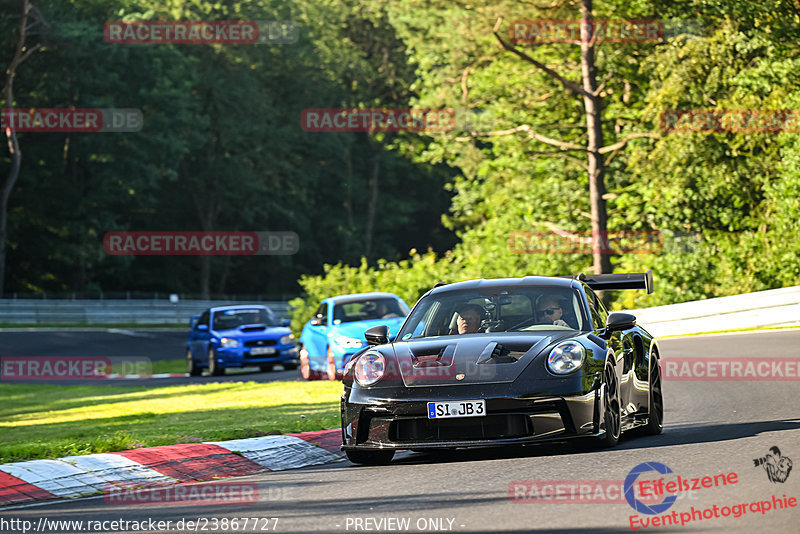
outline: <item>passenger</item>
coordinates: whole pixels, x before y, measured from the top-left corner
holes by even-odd
[[[543,296],[537,305],[536,310],[537,315],[536,318],[538,324],[550,324],[558,326],[569,327],[569,325],[562,319],[563,309],[558,298],[551,296]]]
[[[477,333],[480,328],[484,311],[480,306],[473,304],[466,304],[459,307],[456,311],[458,315],[457,324],[459,334]]]

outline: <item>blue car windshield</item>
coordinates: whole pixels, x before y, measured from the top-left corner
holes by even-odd
[[[352,301],[350,301],[335,305],[333,313],[333,324],[338,324],[357,321],[366,320],[400,318],[404,317],[409,313],[409,309],[401,302],[392,298],[377,298]]]
[[[476,289],[442,292],[426,297],[419,302],[399,333],[398,340],[435,336],[500,332],[526,332],[538,330],[584,330],[591,327],[581,304],[580,293],[574,288],[547,286],[511,286],[507,288],[493,288],[492,294],[485,294]]]
[[[264,324],[268,326],[278,326],[278,321],[272,312],[264,309],[255,308],[251,309],[239,309],[219,311],[214,313],[213,320],[213,329],[220,330],[234,329],[242,325],[255,324]]]

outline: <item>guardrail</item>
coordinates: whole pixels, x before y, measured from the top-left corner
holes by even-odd
[[[800,326],[800,286],[758,292],[635,310],[625,310],[637,317],[637,322],[657,337],[736,329],[782,326]]]
[[[5,300],[0,300],[0,324],[40,325],[51,324],[83,324],[92,325],[115,324],[141,324],[188,325],[191,316],[199,314],[209,307],[238,304],[262,304],[271,308],[278,318],[289,318],[289,306],[287,302],[266,301],[262,302],[206,300],[184,300],[174,303],[167,300],[162,301],[142,300]]]

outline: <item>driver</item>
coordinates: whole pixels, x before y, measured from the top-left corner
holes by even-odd
[[[539,302],[536,307],[536,319],[538,324],[550,324],[558,326],[569,327],[569,325],[562,319],[563,309],[560,300],[552,296],[544,296]]]
[[[456,309],[458,316],[457,322],[458,334],[478,333],[481,325],[481,319],[485,311],[480,306],[473,304],[465,304]]]

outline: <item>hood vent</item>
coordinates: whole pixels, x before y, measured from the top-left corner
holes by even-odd
[[[456,346],[452,344],[435,349],[422,350],[412,351],[412,360],[414,367],[447,366],[451,365],[453,361]]]
[[[238,328],[242,332],[264,331],[267,327],[266,324],[251,324],[247,325],[243,325]]]
[[[490,342],[482,352],[478,360],[477,364],[496,364],[515,363],[531,348],[527,343],[525,346],[517,346],[509,344],[502,344],[495,342]]]

